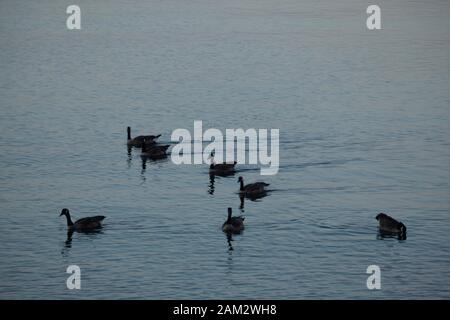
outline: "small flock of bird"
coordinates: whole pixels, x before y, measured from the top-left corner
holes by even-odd
[[[162,135],[149,135],[143,136],[143,135],[131,138],[131,128],[127,126],[127,146],[132,147],[141,148],[141,156],[148,157],[154,159],[158,159],[167,157],[167,150],[169,147],[169,145],[160,145],[155,141]]]
[[[160,145],[155,141],[162,135],[143,135],[131,138],[131,128],[127,126],[127,145],[129,148],[133,147],[141,149],[141,156],[153,159],[159,159],[167,157],[167,151],[170,145]],[[101,215],[97,216],[83,218],[73,222],[69,210],[65,208],[61,211],[60,216],[65,216],[67,221],[67,226],[70,231],[88,231],[98,229],[102,227],[102,223],[105,217]],[[406,227],[403,223],[398,221],[384,213],[380,213],[375,217],[379,224],[379,230],[382,235],[395,235],[401,240],[406,239]],[[254,200],[267,195],[266,187],[270,184],[263,182],[257,182],[245,185],[241,175],[236,182],[240,183],[239,194],[240,198],[247,197]],[[229,207],[226,221],[222,224],[222,231],[228,234],[240,234],[245,228],[244,223],[245,217],[241,216],[232,216],[232,208]],[[209,170],[210,175],[215,175],[224,176],[233,175],[235,172],[236,161],[229,163],[216,163],[214,160],[214,152],[211,152],[209,159],[211,159]]]

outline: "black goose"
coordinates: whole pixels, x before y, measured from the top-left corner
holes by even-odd
[[[379,231],[384,232],[396,234],[405,234],[406,232],[406,226],[402,223],[387,215],[383,213],[379,213],[376,217],[379,223]]]
[[[238,183],[240,183],[240,188],[239,193],[243,195],[253,196],[255,195],[262,194],[266,192],[265,187],[271,185],[263,182],[257,182],[245,185],[244,184],[243,179],[244,178],[240,177],[238,179]]]
[[[141,147],[141,155],[145,157],[156,158],[162,158],[167,156],[166,151],[171,146],[167,145],[149,145],[146,143],[147,139],[144,139],[144,141]]]
[[[228,215],[227,220],[223,223],[222,228],[223,231],[227,233],[240,233],[243,229],[244,231],[244,220],[245,218],[241,216],[232,217],[232,208],[228,208]]]
[[[217,175],[224,174],[231,174],[235,172],[235,165],[238,163],[235,161],[232,163],[226,163],[216,164],[214,160],[214,152],[211,152],[209,159],[211,159],[211,162],[209,170],[210,170],[210,173],[219,174]]]
[[[60,216],[61,216],[65,215],[67,220],[67,225],[70,231],[71,230],[90,230],[94,229],[101,228],[101,223],[105,218],[105,216],[97,216],[82,218],[74,222],[72,222],[70,214],[68,209],[64,208],[61,212]]]
[[[135,137],[136,138],[131,138],[131,128],[127,126],[127,145],[129,146],[133,146],[138,148],[142,147],[144,143],[148,145],[154,144],[156,139],[157,139],[162,135],[149,135],[143,136],[143,135]]]

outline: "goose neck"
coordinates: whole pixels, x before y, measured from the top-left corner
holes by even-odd
[[[67,224],[69,227],[74,225],[71,218],[69,213],[68,213],[65,215],[67,220]]]

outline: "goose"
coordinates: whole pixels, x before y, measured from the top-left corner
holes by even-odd
[[[406,226],[402,223],[387,215],[383,213],[379,213],[376,217],[376,221],[377,219],[379,223],[379,229],[380,231],[385,232],[397,234],[405,234],[406,232]]]
[[[142,147],[143,143],[151,145],[155,143],[155,141],[153,141],[157,139],[162,135],[156,135],[138,136],[134,138],[131,138],[131,128],[127,126],[127,145],[137,147],[137,148]]]
[[[214,173],[219,175],[222,174],[234,173],[237,162],[235,161],[232,163],[226,163],[216,164],[214,160],[214,152],[211,152],[209,159],[211,159],[211,162],[209,170],[210,170],[210,173]]]
[[[150,146],[146,143],[147,141],[145,138],[141,147],[141,155],[144,156],[152,158],[158,158],[165,157],[167,156],[166,152],[169,147],[169,145],[150,145]]]
[[[240,177],[238,179],[238,183],[240,183],[240,188],[239,193],[241,194],[250,196],[255,195],[262,194],[266,192],[265,187],[271,185],[263,182],[257,182],[245,185],[244,184],[243,179],[244,178]]]
[[[105,216],[98,216],[88,217],[82,218],[74,222],[72,222],[70,214],[68,209],[67,208],[63,208],[61,212],[60,216],[66,216],[67,221],[67,225],[70,231],[71,230],[90,230],[94,229],[101,228],[101,223],[104,218],[105,220]]]
[[[232,217],[232,208],[228,208],[228,215],[227,220],[223,223],[222,228],[223,232],[230,233],[240,233],[243,229],[244,231],[244,221],[245,217],[239,216]]]

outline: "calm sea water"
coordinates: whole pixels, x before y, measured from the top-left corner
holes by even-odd
[[[82,12],[82,31],[66,30],[65,1],[26,1],[8,0],[0,2],[0,151],[0,299],[76,299],[263,298],[286,299],[321,298],[450,298],[450,26],[448,1],[378,1],[382,11],[382,31],[368,31],[365,25],[367,4],[355,0],[287,1],[78,1]],[[210,180],[207,165],[177,166],[170,161],[147,162],[144,169],[138,150],[127,155],[126,125],[133,127],[133,134],[162,134],[161,142],[170,142],[171,131],[177,128],[193,129],[193,120],[203,120],[204,128],[280,128],[280,172],[274,176],[260,176],[256,167],[241,165],[236,176]],[[247,182],[262,180],[271,184],[272,193],[258,202],[246,201],[243,208],[248,228],[229,243],[220,229],[228,206],[240,213],[236,179],[241,174]],[[107,216],[101,233],[76,234],[67,242],[65,220],[57,215],[67,206],[75,218],[100,214]],[[387,212],[408,225],[408,239],[378,238],[375,215],[379,212]],[[81,290],[66,289],[66,267],[72,264],[80,266],[82,275]],[[380,265],[382,290],[367,290],[367,266]]]

